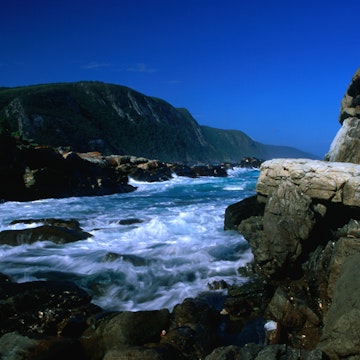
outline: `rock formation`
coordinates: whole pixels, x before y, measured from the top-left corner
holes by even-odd
[[[112,155],[104,156],[97,152],[80,153],[47,147],[38,146],[30,142],[18,139],[5,134],[0,134],[0,201],[27,201],[45,198],[60,198],[72,196],[94,196],[135,191],[136,187],[129,184],[129,177],[135,180],[150,182],[159,181],[165,181],[171,179],[173,174],[190,177],[208,176],[227,177],[226,169],[232,164],[214,165],[190,165],[166,163],[141,157],[122,155]],[[262,161],[252,158],[244,158],[238,166],[259,166]]]
[[[333,142],[325,161],[317,161],[305,159],[277,159],[264,162],[261,166],[255,196],[228,207],[225,216],[225,229],[236,229],[248,240],[254,255],[256,274],[266,286],[270,295],[268,300],[264,297],[265,305],[264,316],[277,322],[277,328],[274,337],[275,343],[289,345],[294,348],[312,350],[318,357],[332,359],[360,359],[360,312],[358,271],[357,267],[360,259],[360,140],[360,134],[357,130],[360,119],[360,70],[357,70],[342,102],[340,118],[342,127]]]
[[[329,151],[326,156],[326,160],[331,161],[348,162],[360,164],[360,69],[358,69],[353,78],[342,100],[341,105],[339,120],[342,126],[338,132],[332,143]]]

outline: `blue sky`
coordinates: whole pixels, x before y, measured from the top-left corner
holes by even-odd
[[[18,86],[43,83],[95,80],[128,86],[144,94],[161,98],[175,106],[187,108],[200,124],[225,129],[239,129],[257,141],[268,144],[293,146],[323,157],[340,126],[338,119],[340,102],[353,75],[360,65],[360,52],[358,18],[360,2],[352,0],[333,1],[251,0],[226,0],[220,1],[206,0],[85,0],[13,0],[3,4],[0,19],[0,86]]]

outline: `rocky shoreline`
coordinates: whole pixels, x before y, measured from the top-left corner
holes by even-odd
[[[360,69],[355,75],[343,100],[340,118],[343,127],[335,138],[325,161],[301,159],[276,159],[262,163],[256,189],[256,195],[229,206],[225,211],[224,229],[238,231],[249,241],[255,262],[238,271],[249,278],[249,282],[240,287],[229,287],[223,282],[209,285],[209,292],[185,300],[171,311],[167,309],[133,312],[107,312],[92,303],[88,294],[70,282],[44,282],[14,283],[5,275],[0,275],[0,357],[6,359],[55,359],[74,358],[82,360],[145,359],[267,360],[284,359],[313,360],[356,360],[360,359],[360,282],[358,278],[358,265],[360,261],[360,184],[359,137],[355,131],[360,120]],[[0,141],[2,148],[0,166],[2,171],[1,198],[21,196],[23,201],[31,199],[30,190],[39,196],[45,176],[56,184],[62,196],[73,194],[103,194],[109,191],[132,191],[125,178],[129,175],[148,181],[166,180],[167,174],[178,171],[193,177],[212,172],[213,176],[223,176],[225,167],[200,167],[202,172],[195,174],[183,165],[175,169],[155,161],[104,157],[98,154],[57,153],[50,149],[37,149],[42,156],[34,157],[28,156],[36,150],[7,139],[8,143]],[[5,234],[0,235],[2,243],[15,245],[42,236],[43,231],[49,231],[56,241],[76,241],[76,237],[85,235],[77,222],[57,219],[42,219],[40,227],[27,233]],[[58,164],[70,174],[62,188],[56,181],[59,168],[46,166],[49,162]],[[11,192],[10,184],[21,185],[20,192]],[[227,287],[227,295],[213,290]],[[100,172],[99,168],[106,169],[105,173]],[[84,170],[79,174],[75,169]],[[117,254],[109,254],[110,259]]]
[[[195,178],[201,176],[208,176],[227,177],[227,169],[235,166],[246,167],[259,167],[262,161],[255,158],[244,158],[235,164],[206,165],[202,164],[194,165],[171,163],[125,155],[114,155],[104,156],[97,152],[81,153],[74,152],[67,149],[57,149],[47,146],[39,146],[28,141],[18,139],[6,134],[0,134],[0,201],[29,201],[46,198],[61,198],[75,196],[97,196],[136,191],[136,187],[129,184],[129,177],[135,180],[150,182],[170,180],[175,175]]]

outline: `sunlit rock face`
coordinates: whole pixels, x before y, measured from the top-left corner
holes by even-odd
[[[249,221],[240,223],[238,228],[248,240],[252,248],[256,262],[260,265],[264,274],[268,277],[281,277],[288,276],[292,272],[300,274],[303,260],[308,257],[308,253],[314,251],[317,246],[322,246],[331,239],[330,233],[348,222],[347,217],[358,218],[360,210],[360,166],[356,164],[328,162],[304,159],[275,159],[263,163],[256,189],[258,202],[265,204],[264,210],[261,222],[261,234],[255,231],[247,231]]]
[[[342,125],[332,143],[329,151],[325,158],[328,161],[348,162],[360,164],[360,69],[358,69],[353,78],[342,100],[341,105],[339,120]]]

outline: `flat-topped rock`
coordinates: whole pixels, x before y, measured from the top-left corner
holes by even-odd
[[[342,203],[347,206],[360,206],[360,165],[350,163],[330,162],[316,160],[302,159],[275,159],[264,162],[261,166],[261,170],[256,188],[257,194],[267,197],[271,196],[276,189],[285,182],[295,185],[301,193],[313,199],[329,201],[336,203]]]

